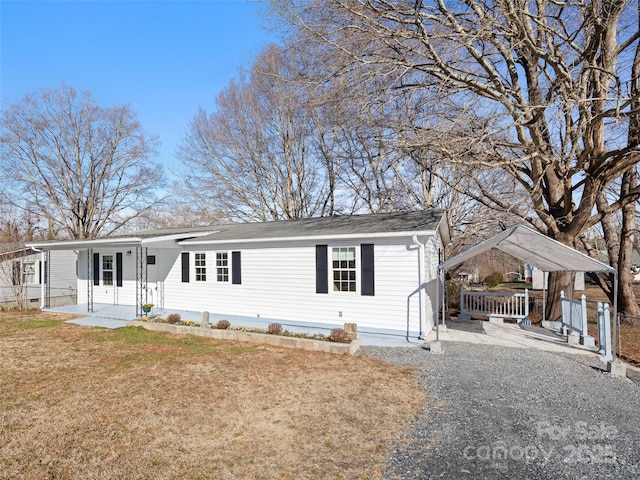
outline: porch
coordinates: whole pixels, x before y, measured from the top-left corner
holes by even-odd
[[[522,293],[506,293],[484,292],[467,291],[461,286],[460,293],[460,313],[459,318],[465,320],[471,320],[472,316],[479,316],[488,317],[489,321],[493,323],[503,323],[503,318],[511,318],[516,320],[518,324],[531,325],[529,317],[529,298],[527,289]]]
[[[42,309],[48,312],[78,315],[83,317],[70,320],[67,323],[96,327],[109,328],[120,328],[126,326],[126,322],[137,318],[135,305],[117,305],[98,303],[93,303],[93,312],[88,312],[87,304],[80,304]],[[270,318],[222,314],[209,312],[209,323],[213,325],[223,319],[228,320],[232,326],[241,326],[249,328],[261,328],[266,329],[270,323],[278,323],[291,332],[328,334],[339,325],[321,324],[315,324]],[[417,338],[404,336],[388,331],[362,331],[358,329],[357,335],[363,346],[408,347],[417,347],[423,345],[423,341]],[[189,320],[200,322],[203,316],[203,312],[195,311],[155,308],[150,312],[149,317],[166,317],[173,312],[179,314],[182,320]]]

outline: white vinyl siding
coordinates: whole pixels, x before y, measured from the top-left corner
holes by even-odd
[[[357,323],[359,328],[370,328],[406,332],[408,324],[411,332],[419,332],[418,251],[410,238],[397,241],[386,239],[369,239],[365,242],[375,244],[375,269],[376,275],[375,296],[363,296],[356,293],[321,295],[316,294],[315,243],[295,244],[273,244],[261,246],[242,246],[242,284],[230,289],[222,282],[209,282],[205,284],[181,283],[180,261],[175,262],[166,280],[166,304],[172,308],[228,314],[298,322],[320,323],[324,325],[341,326],[346,322]],[[435,274],[423,277],[428,293],[435,290]],[[360,281],[359,250],[357,246],[356,251],[356,284]],[[437,259],[429,258],[426,266],[431,273],[437,268]],[[429,330],[429,323],[433,325],[433,313],[429,313],[424,326]],[[342,243],[328,246],[330,262],[332,249],[346,246]],[[330,292],[332,289],[332,274],[330,269]],[[228,245],[230,251],[239,245]],[[219,250],[218,245],[212,251]]]
[[[9,304],[15,302],[16,295],[20,295],[29,306],[40,306],[42,287],[41,283],[45,280],[45,266],[41,253],[35,253],[16,260],[8,260],[0,263],[0,304]],[[73,251],[52,251],[49,256],[48,273],[48,280],[50,284],[50,297],[52,306],[76,303],[76,290],[77,280],[74,266],[77,256]],[[13,261],[18,261],[18,268],[19,280],[26,281],[22,286],[13,285]]]
[[[283,322],[303,322],[333,327],[342,326],[345,322],[356,323],[359,329],[374,329],[405,334],[408,330],[413,333],[420,331],[419,264],[419,250],[410,237],[393,239],[369,237],[361,241],[311,242],[275,242],[267,244],[228,244],[211,246],[209,250],[201,246],[190,249],[168,242],[160,248],[149,248],[147,255],[156,255],[156,265],[148,265],[148,301],[162,308],[217,313],[231,316],[237,315]],[[437,256],[438,244],[435,239],[421,238],[420,242],[425,243],[425,260],[422,282],[426,292],[423,331],[429,332],[434,323],[434,311],[437,306]],[[95,286],[93,296],[95,303],[135,305],[135,254],[123,257],[124,279],[123,288],[107,288]],[[356,292],[333,292],[332,252],[334,248],[355,248],[355,276]],[[364,296],[359,293],[361,277],[360,252],[362,243],[374,244],[375,296]],[[316,244],[327,244],[329,269],[329,295],[316,295]],[[86,249],[79,254],[78,303],[87,303],[87,286]],[[199,253],[206,254],[209,269],[216,268],[214,273],[209,272],[209,281],[195,281],[195,256]],[[242,251],[242,283],[231,286],[231,251]],[[181,256],[183,252],[189,252],[191,264],[191,282],[183,284]],[[218,281],[219,267],[227,269],[228,282]],[[218,254],[227,252],[227,266],[218,265]],[[100,255],[115,255],[116,249],[100,249]]]

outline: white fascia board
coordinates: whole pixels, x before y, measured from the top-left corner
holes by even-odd
[[[93,239],[64,240],[55,242],[31,243],[26,243],[25,245],[30,248],[36,248],[40,250],[55,250],[92,248],[96,246],[107,246],[140,245],[142,240],[138,237],[125,237],[115,239],[111,238]]]
[[[196,232],[166,235],[161,235],[156,237],[146,238],[141,241],[142,245],[158,242],[165,241],[178,240],[182,238],[189,237],[200,237],[220,232],[215,230],[214,231]]]
[[[437,231],[431,230],[424,231],[390,232],[371,233],[345,234],[306,236],[280,237],[249,239],[202,240],[187,240],[177,243],[182,246],[202,245],[231,244],[249,244],[273,242],[319,241],[329,241],[348,240],[372,238],[395,238],[406,237],[411,238],[415,235],[426,236],[435,236]]]

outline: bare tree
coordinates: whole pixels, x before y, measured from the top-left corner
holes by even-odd
[[[308,115],[304,115],[305,92],[286,79],[291,77],[289,59],[276,46],[270,46],[256,61],[249,74],[243,73],[219,94],[217,101],[217,110],[210,115],[201,109],[189,125],[188,132],[179,150],[179,155],[188,174],[184,178],[181,187],[184,194],[212,208],[227,211],[234,218],[241,220],[270,220],[309,217],[319,213],[327,198],[327,180],[323,164],[313,155],[310,141],[312,130]]]
[[[335,77],[360,69],[364,83],[374,64],[383,70],[388,79],[393,79],[397,90],[441,93],[441,97],[459,104],[458,112],[473,115],[439,116],[436,123],[424,120],[425,139],[444,138],[447,142],[426,145],[451,162],[464,167],[477,188],[467,193],[477,201],[534,225],[538,230],[572,247],[579,236],[606,215],[636,201],[640,191],[632,184],[623,195],[597,212],[595,203],[599,193],[638,161],[638,142],[625,139],[629,116],[634,112],[636,93],[630,87],[632,58],[639,35],[635,2],[620,0],[576,2],[532,2],[528,0],[486,0],[400,2],[384,0],[329,0],[313,2],[294,1],[272,3],[310,41],[321,42],[345,60],[330,75]],[[483,185],[483,170],[497,170],[515,186],[512,192]],[[566,274],[552,277],[549,291],[554,299],[569,282]],[[558,302],[553,302],[550,317],[559,315]],[[526,193],[526,202],[521,202],[521,193]],[[517,203],[510,200],[515,192]]]
[[[160,184],[162,177],[161,167],[150,160],[156,139],[146,136],[133,111],[126,105],[104,108],[97,106],[89,92],[79,93],[70,86],[63,85],[60,89],[47,89],[29,95],[2,113],[1,123],[0,170],[8,200],[16,207],[45,218],[52,233],[72,238],[90,238],[117,230],[150,208],[157,200],[154,190]]]

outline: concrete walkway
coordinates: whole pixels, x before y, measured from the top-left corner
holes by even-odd
[[[439,334],[439,340],[443,342],[462,342],[483,345],[492,345],[515,348],[530,348],[559,353],[598,355],[596,348],[579,345],[569,345],[565,336],[552,330],[539,327],[502,323],[493,323],[486,321],[473,320],[467,321],[454,319],[446,323],[447,327],[441,330]],[[434,330],[424,340],[428,343],[436,340],[436,331]]]
[[[530,348],[559,353],[593,355],[600,357],[595,348],[568,344],[565,337],[558,333],[540,327],[493,323],[485,321],[470,321],[458,320],[454,317],[447,323],[447,327],[440,330],[439,339],[443,342],[462,342],[483,345],[492,345],[516,348]],[[100,304],[94,304],[94,312],[88,314],[86,304],[50,308],[48,311],[86,316],[68,321],[70,323],[107,328],[126,327],[126,321],[136,319],[135,306]],[[230,321],[232,325],[250,328],[265,328],[271,323],[280,323],[286,329],[296,332],[329,334],[331,329],[335,327],[330,325],[315,325],[302,322],[293,322],[285,320],[210,313],[210,323],[215,324],[218,320],[225,319]],[[363,346],[404,347],[421,347],[437,339],[435,330],[427,335],[424,341],[420,339],[385,333],[365,332],[359,331],[358,336],[362,341]],[[150,315],[166,317],[169,313],[178,313],[183,320],[201,321],[203,312],[180,310],[166,310],[154,308]]]
[[[92,312],[88,312],[86,304],[73,305],[44,309],[49,312],[70,314],[83,316],[67,322],[87,326],[107,328],[116,328],[127,327],[126,322],[136,318],[135,306],[121,305],[99,304],[95,303]],[[232,325],[250,328],[267,328],[270,323],[279,323],[286,329],[293,332],[329,334],[332,328],[337,326],[325,325],[320,326],[301,322],[295,322],[279,319],[220,314],[211,312],[209,322],[213,324],[222,319],[230,321]],[[385,333],[375,333],[358,331],[358,336],[361,340],[363,345],[370,346],[397,347],[420,347],[425,343],[417,338],[410,338],[400,335]],[[182,320],[201,321],[204,312],[181,310],[170,310],[154,308],[150,313],[151,317],[160,316],[165,318],[171,313],[176,313],[180,315]]]

